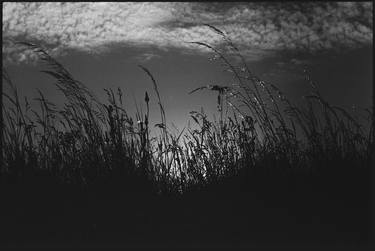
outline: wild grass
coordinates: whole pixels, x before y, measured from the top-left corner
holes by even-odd
[[[20,98],[15,85],[4,68],[3,78],[11,93],[2,93],[8,104],[3,106],[3,164],[1,170],[2,174],[15,178],[37,170],[47,171],[63,181],[86,185],[116,170],[121,170],[129,175],[139,175],[157,187],[158,192],[166,191],[182,192],[194,186],[203,186],[219,180],[224,177],[236,175],[239,170],[254,168],[266,161],[269,168],[304,169],[309,171],[325,167],[327,172],[340,167],[339,163],[350,163],[354,166],[364,167],[369,162],[373,128],[369,131],[362,125],[345,109],[330,105],[319,92],[316,84],[307,74],[307,79],[311,87],[311,94],[305,96],[305,107],[295,106],[274,84],[263,81],[251,72],[239,50],[223,32],[211,26],[210,27],[224,38],[227,53],[238,58],[241,63],[237,65],[230,62],[229,57],[217,48],[203,42],[193,42],[198,46],[203,46],[212,50],[217,57],[234,76],[236,83],[231,86],[207,85],[193,90],[189,94],[206,89],[217,92],[217,108],[220,115],[219,121],[209,121],[208,116],[202,112],[193,111],[189,114],[196,124],[196,129],[188,128],[176,136],[167,130],[166,116],[156,80],[150,71],[144,66],[139,66],[149,76],[158,100],[161,122],[155,125],[160,128],[160,134],[156,137],[150,137],[149,104],[149,94],[145,92],[146,115],[137,110],[134,120],[127,112],[123,104],[123,94],[120,88],[116,91],[104,89],[107,96],[107,103],[101,103],[84,84],[78,81],[58,62],[44,50],[34,44],[23,42],[18,44],[34,51],[47,68],[43,72],[55,78],[55,87],[67,98],[64,106],[59,108],[49,100],[39,90],[39,97],[35,99],[40,104],[40,111],[33,110],[25,96],[25,106],[21,107]]]

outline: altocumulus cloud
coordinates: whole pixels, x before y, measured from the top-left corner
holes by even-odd
[[[357,48],[366,45],[372,44],[372,2],[350,3],[292,3],[288,4],[274,3],[162,3],[86,3],[9,3],[3,3],[3,61],[16,63],[33,61],[33,54],[13,44],[14,39],[35,42],[44,46],[52,55],[57,56],[76,50],[99,55],[117,46],[154,47],[165,50],[174,48],[191,53],[206,53],[207,49],[187,42],[202,41],[217,46],[222,43],[221,37],[203,24],[207,23],[223,30],[246,55],[255,59],[282,50],[300,50],[312,52],[318,52],[322,50]]]

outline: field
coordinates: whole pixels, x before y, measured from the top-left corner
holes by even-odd
[[[158,100],[161,123],[149,121],[149,93],[144,94],[145,113],[139,110],[134,118],[123,105],[123,94],[121,90],[105,90],[108,100],[104,104],[82,83],[76,80],[63,66],[40,47],[24,42],[20,44],[35,52],[47,68],[44,72],[56,78],[55,85],[66,99],[64,107],[57,107],[41,93],[37,99],[40,105],[37,111],[19,96],[16,85],[3,68],[3,82],[11,92],[3,94],[3,119],[1,185],[1,245],[68,245],[153,246],[196,246],[321,245],[366,245],[370,238],[370,170],[374,131],[371,125],[372,112],[368,110],[360,111],[365,118],[361,119],[342,108],[330,105],[316,87],[314,81],[308,77],[312,92],[305,97],[304,107],[296,106],[274,85],[261,80],[248,67],[236,46],[220,31],[211,26],[225,40],[230,51],[243,63],[234,65],[225,54],[208,44],[196,43],[212,50],[237,81],[233,86],[208,85],[194,90],[190,94],[203,90],[217,93],[218,120],[210,121],[206,113],[193,110],[190,115],[195,124],[176,135],[168,129],[163,105],[159,94],[157,81],[147,68],[140,66],[149,77]],[[157,136],[151,135],[150,130],[158,130]]]

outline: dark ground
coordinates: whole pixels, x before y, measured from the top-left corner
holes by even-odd
[[[248,169],[237,176],[209,186],[202,190],[188,192],[182,196],[174,195],[157,195],[152,193],[148,183],[142,179],[127,178],[119,174],[100,181],[88,188],[58,183],[56,179],[45,174],[41,174],[15,179],[3,176],[1,183],[1,203],[0,246],[5,247],[75,247],[79,246],[100,247],[213,247],[306,246],[318,246],[355,247],[355,249],[368,246],[370,237],[370,179],[366,169],[359,169],[355,172],[344,171],[321,174],[296,171],[268,171],[264,169]]]

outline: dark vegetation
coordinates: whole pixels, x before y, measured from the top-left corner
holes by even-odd
[[[367,111],[368,125],[363,125],[347,111],[326,102],[311,79],[307,79],[313,92],[305,97],[305,107],[299,107],[291,103],[277,87],[258,78],[250,71],[239,51],[221,31],[212,27],[226,41],[226,49],[242,61],[241,66],[234,65],[220,50],[201,42],[195,44],[210,48],[237,80],[234,86],[207,86],[191,91],[209,90],[217,92],[219,119],[211,122],[203,112],[190,112],[196,127],[186,129],[176,136],[168,130],[163,107],[156,81],[147,68],[140,66],[151,79],[159,103],[161,122],[155,125],[161,130],[157,137],[151,137],[150,128],[156,123],[149,120],[149,94],[145,94],[146,114],[138,111],[134,120],[125,110],[122,90],[106,90],[108,102],[103,104],[81,83],[73,78],[68,71],[44,50],[30,43],[19,43],[36,52],[49,69],[44,71],[56,80],[56,86],[66,98],[65,107],[59,108],[41,94],[37,99],[41,111],[34,110],[28,103],[21,105],[17,90],[10,77],[3,68],[3,83],[9,87],[10,93],[4,93],[1,180],[0,187],[1,203],[0,245],[69,245],[73,244],[143,246],[168,245],[222,245],[243,246],[295,244],[367,245],[370,237],[370,163],[372,140],[371,111]]]

